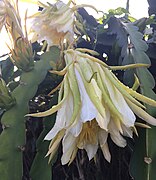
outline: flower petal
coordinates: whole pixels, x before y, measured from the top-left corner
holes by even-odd
[[[125,147],[127,145],[126,141],[122,136],[114,123],[113,120],[111,120],[109,126],[109,130],[111,138],[114,143],[120,147]]]
[[[127,100],[128,103],[131,108],[136,115],[148,123],[152,125],[156,126],[156,118],[153,117],[146,112],[142,109],[133,103],[131,101]]]
[[[47,152],[46,156],[50,155],[49,161],[52,159],[56,152],[59,146],[60,142],[62,139],[65,133],[65,130],[64,129],[60,131],[50,143],[48,153]]]
[[[98,149],[98,145],[88,144],[87,143],[84,147],[85,151],[86,150],[89,160],[91,160],[95,155]]]
[[[124,124],[120,125],[122,126],[123,134],[123,136],[126,136],[132,138],[133,137],[133,133],[132,128],[128,127],[127,128]]]
[[[69,90],[69,93],[62,106],[58,111],[56,117],[55,125],[54,126],[51,130],[45,137],[44,139],[46,140],[50,140],[54,138],[59,131],[69,125],[73,110],[73,98],[71,93]]]
[[[106,130],[100,129],[99,128],[98,135],[100,146],[104,145],[107,141],[108,133],[109,132],[104,131]]]
[[[99,137],[99,143],[104,156],[107,161],[110,162],[111,160],[111,156],[109,150],[109,148],[107,142],[108,132],[104,131],[106,130],[101,130],[100,128],[98,135]]]
[[[106,142],[105,144],[101,145],[101,149],[106,160],[110,163],[111,159],[111,156],[108,145]]]
[[[107,131],[108,130],[108,126],[110,119],[110,113],[108,109],[106,108],[104,109],[106,109],[105,113],[105,117],[102,117],[100,113],[99,112],[96,118],[96,120],[98,124],[100,127],[101,128]]]
[[[75,64],[76,69],[77,69],[80,74],[84,84],[86,91],[94,105],[98,111],[102,116],[105,116],[105,109],[101,101],[101,100],[98,95],[100,90],[98,87],[98,86],[95,80],[93,79],[92,78],[91,82],[87,82],[85,78],[83,76],[82,70],[79,65]]]
[[[79,121],[77,121],[77,123],[73,126],[66,131],[68,131],[69,130],[72,134],[73,136],[77,137],[80,133],[82,129],[82,123],[79,119]]]
[[[128,105],[123,96],[115,86],[114,87],[112,83],[111,83],[107,77],[106,76],[105,81],[106,85],[108,90],[113,103],[121,114],[123,118],[122,121],[123,119],[123,124],[124,124],[129,127],[132,126],[134,126],[134,121],[135,123],[136,118],[133,112]]]
[[[61,158],[61,161],[62,165],[66,164],[70,161],[73,151],[77,148],[76,145],[76,138],[69,132],[68,134],[67,132],[63,139],[62,143],[63,147],[63,154]]]
[[[81,97],[82,104],[80,118],[81,116],[82,122],[90,121],[94,119],[97,115],[98,111],[97,113],[97,110],[92,102],[89,97],[84,86],[83,81],[77,69],[75,67],[75,73],[77,80],[78,84]]]

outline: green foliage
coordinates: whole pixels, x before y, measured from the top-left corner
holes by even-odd
[[[111,9],[107,12],[109,12],[109,15],[120,15],[118,16],[128,13],[128,12],[125,8],[119,7],[115,9]]]

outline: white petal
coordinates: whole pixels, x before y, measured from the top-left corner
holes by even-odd
[[[57,1],[55,4],[55,5],[57,8],[58,9],[62,8],[66,5],[61,1]]]
[[[50,140],[54,138],[61,129],[56,126],[54,126],[45,137],[44,140]]]
[[[113,103],[117,109],[121,114],[123,118],[123,124],[124,124],[129,127],[134,126],[134,121],[135,123],[136,118],[133,112],[128,105],[123,96],[116,87],[112,85],[112,84],[107,77],[105,77],[104,82],[105,82],[111,98]]]
[[[98,135],[99,139],[99,143],[104,156],[107,161],[110,162],[111,160],[111,156],[109,150],[109,148],[107,142],[108,132],[104,131],[106,130],[101,130],[100,128]]]
[[[61,161],[62,165],[67,164],[70,160],[73,152],[76,147],[76,139],[71,133],[67,133],[64,137],[62,142],[63,148],[63,154],[61,158]]]
[[[97,121],[99,126],[103,129],[107,131],[108,130],[108,126],[110,119],[110,113],[108,109],[106,107],[105,110],[105,118],[104,116],[103,118],[99,112],[96,118],[96,122]]]
[[[50,140],[54,138],[59,131],[69,125],[73,110],[73,98],[71,92],[69,92],[69,93],[61,108],[58,111],[56,117],[55,125],[54,126],[50,131],[45,137],[44,139],[46,140]]]
[[[82,129],[82,122],[80,120],[76,123],[77,124],[69,129],[69,130],[72,134],[73,136],[77,137],[80,133]]]
[[[109,126],[109,128],[110,136],[113,142],[120,147],[125,147],[127,144],[125,139],[123,138],[118,129],[114,123],[113,120],[111,120]]]
[[[100,146],[104,145],[107,141],[108,134],[109,133],[104,130],[100,129],[98,133],[99,142]]]
[[[98,145],[86,144],[84,147],[85,151],[86,150],[89,160],[91,160],[95,155],[98,149]]]
[[[69,21],[68,19],[67,22],[64,24],[62,24],[56,25],[57,26],[57,30],[58,32],[62,32],[66,33],[67,31],[72,32],[73,32],[73,21],[74,23],[73,17],[70,17]],[[55,26],[55,25],[54,25],[54,26]]]
[[[53,17],[52,21],[51,21],[50,25],[54,27],[52,28],[56,27],[57,29],[57,26],[62,24],[62,25],[68,22],[68,20],[72,20],[71,19],[73,20],[72,16],[73,18],[72,14],[73,14],[70,9],[66,11],[65,12],[65,13],[60,15],[60,16]]]
[[[107,143],[106,143],[102,145],[101,148],[101,149],[106,160],[109,162],[111,161],[111,156],[108,145]]]
[[[75,67],[75,73],[76,75],[79,88],[79,89],[81,96],[82,105],[80,117],[82,120],[82,122],[90,121],[94,119],[97,115],[98,111],[97,113],[97,110],[92,102],[89,97],[86,91],[81,77],[79,73]]]
[[[133,132],[131,128],[130,127],[126,127],[126,126],[122,124],[121,127],[122,125],[123,135],[124,136],[126,136],[132,138],[133,136]]]

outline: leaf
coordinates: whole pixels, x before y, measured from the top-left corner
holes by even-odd
[[[111,9],[108,11],[110,15],[122,15],[126,13],[128,13],[128,12],[125,8],[119,7],[115,9]]]
[[[110,34],[115,34],[117,35],[117,39],[119,46],[125,49],[127,44],[128,44],[127,33],[125,30],[121,20],[116,18],[116,17],[113,16],[109,19],[108,24],[108,30]],[[121,55],[123,56],[122,53]]]

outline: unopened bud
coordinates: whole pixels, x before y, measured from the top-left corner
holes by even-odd
[[[2,78],[0,78],[0,107],[1,109],[5,109],[7,110],[12,107],[15,103],[15,98],[14,98],[6,85],[6,84]]]
[[[12,50],[11,51],[11,55],[12,53],[11,59],[16,66],[20,69],[27,72],[28,71],[32,70],[34,66],[34,57],[31,43],[25,38],[20,37],[15,41],[14,45],[14,49]]]

